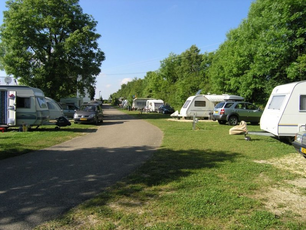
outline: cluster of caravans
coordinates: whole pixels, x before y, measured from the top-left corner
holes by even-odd
[[[4,128],[25,126],[29,127],[34,126],[47,125],[66,126],[71,124],[64,116],[63,112],[59,105],[52,99],[45,96],[43,92],[40,89],[26,86],[18,86],[6,85],[4,86],[0,86],[0,127]]]
[[[260,120],[260,129],[280,138],[285,137],[293,138],[298,132],[305,130],[306,118],[306,81],[301,81],[277,86],[273,90],[266,105]],[[194,117],[207,119],[211,119],[214,107],[219,102],[227,100],[244,100],[244,98],[239,96],[223,94],[224,95],[197,95],[189,97],[185,102],[179,112],[177,111],[171,115],[172,117],[185,118],[190,118]]]
[[[157,112],[159,107],[163,105],[164,103],[164,101],[159,99],[145,98],[136,98],[134,99],[133,100],[132,109],[137,110],[145,110],[149,112]]]

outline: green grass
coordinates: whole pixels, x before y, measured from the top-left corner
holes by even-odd
[[[6,132],[0,134],[0,160],[11,157],[13,157],[37,150],[52,146],[59,143],[66,141],[75,137],[79,135],[83,135],[84,133],[93,132],[96,127],[92,125],[86,125],[74,124],[73,121],[71,126],[63,127],[59,129],[55,129],[55,126],[42,126],[37,129],[30,130],[27,132],[19,132],[19,128],[11,128]]]
[[[141,119],[145,119],[160,128],[164,133],[164,139],[161,147],[148,162],[123,181],[119,182],[96,197],[71,210],[60,218],[41,225],[36,229],[306,229],[306,219],[293,210],[287,210],[279,214],[268,208],[265,203],[274,199],[274,197],[264,195],[272,188],[283,189],[290,189],[289,181],[301,177],[296,173],[276,167],[273,163],[277,159],[285,159],[292,156],[299,158],[293,147],[270,137],[251,135],[252,141],[245,141],[242,135],[233,136],[228,134],[230,126],[223,125],[213,122],[200,122],[196,124],[196,129],[192,130],[192,123],[168,121],[166,115],[156,114],[139,114],[135,112],[127,112]],[[259,130],[259,126],[248,125],[249,130],[254,131]],[[301,192],[305,196],[305,188],[295,188]],[[271,163],[257,163],[261,161]],[[286,206],[279,204],[279,208]]]

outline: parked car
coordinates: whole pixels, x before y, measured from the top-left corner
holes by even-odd
[[[306,131],[302,131],[302,132],[297,133],[295,137],[295,139],[292,143],[292,144],[299,153],[306,158]]]
[[[75,111],[78,110],[78,107],[74,105],[65,104],[61,104],[63,110],[64,116],[65,116],[69,118],[73,118]]]
[[[170,114],[174,113],[174,109],[169,105],[162,105],[158,108],[157,112],[160,113],[166,114]]]
[[[258,124],[262,115],[263,111],[261,110],[253,104],[248,102],[238,101],[225,101],[218,103],[215,107],[213,113],[213,120],[217,120],[220,124],[226,124],[227,121],[229,125],[233,125],[233,126],[237,125],[240,121],[251,122],[251,124]]]
[[[103,121],[103,113],[101,105],[100,105],[96,103],[94,104],[85,104],[80,107],[74,114],[74,123],[92,123],[96,124],[104,122]]]

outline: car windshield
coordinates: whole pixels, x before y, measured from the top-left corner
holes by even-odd
[[[84,105],[80,107],[80,110],[88,112],[92,112],[95,111],[95,106],[91,105]]]
[[[222,103],[218,103],[215,107],[216,109],[221,108],[224,106],[224,102],[220,102]]]

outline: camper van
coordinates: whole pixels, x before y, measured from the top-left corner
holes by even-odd
[[[233,95],[224,94],[222,95],[206,95],[198,94],[200,95],[191,96],[187,99],[181,109],[179,114],[177,115],[178,117],[187,118],[191,118],[194,116],[198,118],[202,118],[211,119],[211,118],[215,105],[219,102],[226,100],[243,100],[244,98],[239,96]]]
[[[265,131],[269,132],[277,137],[288,137],[292,139],[295,135],[297,133],[305,130],[306,116],[306,81],[296,82],[277,86],[273,90],[265,107],[264,111],[260,120],[260,128]]]
[[[27,126],[38,126],[49,122],[49,110],[45,98],[44,94],[40,89],[24,86],[2,85],[4,86],[0,86],[0,127],[10,127],[26,125]]]
[[[164,101],[159,99],[158,100],[156,99],[149,99],[151,100],[147,100],[146,103],[146,107],[147,111],[152,112],[157,112],[159,107],[163,105],[164,103]]]

